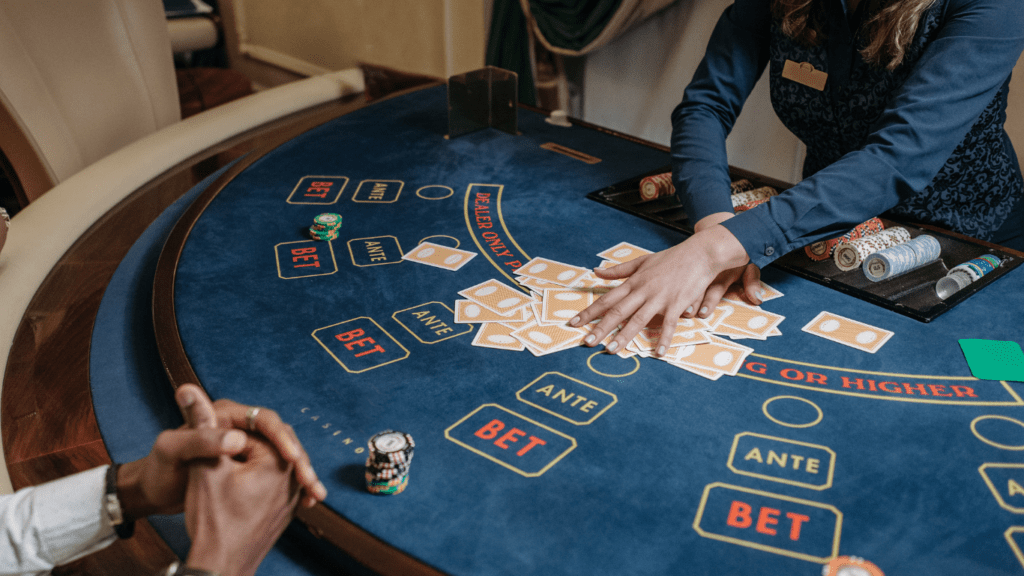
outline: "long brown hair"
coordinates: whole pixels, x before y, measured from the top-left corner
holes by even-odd
[[[864,25],[869,44],[860,52],[867,63],[892,71],[902,63],[907,48],[914,36],[923,13],[937,0],[861,0],[871,15]],[[782,32],[805,46],[819,46],[826,38],[825,30],[826,26],[823,0],[773,0],[772,7],[773,15],[780,20]]]

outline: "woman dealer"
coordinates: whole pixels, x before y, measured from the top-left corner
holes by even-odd
[[[759,269],[789,251],[841,233],[887,210],[900,219],[934,224],[1013,248],[1024,249],[1024,185],[1015,152],[1003,127],[1010,74],[1024,47],[1024,3],[1019,0],[738,0],[720,17],[705,55],[673,116],[672,156],[674,184],[695,226],[695,234],[672,248],[598,273],[602,278],[627,280],[569,322],[577,327],[602,318],[585,342],[593,347],[621,324],[622,328],[606,348],[615,353],[652,319],[666,327],[656,349],[659,355],[667,351],[678,317],[708,316],[729,286],[740,279],[750,300],[759,304]],[[808,146],[803,181],[766,203],[735,216],[731,210],[725,139],[751,90],[767,66],[773,105],[782,122]]]

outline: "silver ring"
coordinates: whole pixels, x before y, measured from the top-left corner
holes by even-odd
[[[253,406],[249,408],[246,413],[246,423],[247,427],[250,432],[256,432],[256,418],[261,408]]]

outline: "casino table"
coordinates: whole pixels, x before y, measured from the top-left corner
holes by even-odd
[[[1023,272],[1018,268],[927,324],[768,266],[761,279],[785,295],[762,308],[784,316],[779,337],[742,342],[754,349],[736,375],[711,381],[652,358],[624,358],[583,346],[544,356],[472,345],[480,325],[454,322],[458,292],[494,278],[516,288],[513,271],[537,256],[590,268],[600,264],[598,253],[623,241],[656,251],[680,242],[685,235],[587,199],[588,193],[668,164],[666,149],[576,121],[572,127],[553,126],[534,110],[519,108],[518,135],[488,129],[446,139],[447,95],[440,85],[403,94],[347,112],[225,167],[189,191],[143,232],[112,278],[94,322],[89,366],[95,415],[113,460],[124,460],[148,449],[146,434],[174,423],[170,386],[196,380],[212,396],[275,409],[294,428],[330,493],[323,504],[304,512],[262,573],[331,571],[389,574],[818,574],[836,556],[863,557],[888,574],[1018,575],[1024,568],[1024,417],[1021,382],[975,380],[958,345],[959,338],[1022,341]],[[406,490],[392,497],[369,494],[364,479],[367,438],[386,429],[407,431],[417,442]],[[823,310],[895,333],[876,353],[861,352],[800,330]],[[424,240],[475,252],[474,258],[455,272],[402,259]],[[315,242],[306,229],[324,211],[343,215],[339,239]],[[184,546],[172,521],[157,530],[176,551]]]

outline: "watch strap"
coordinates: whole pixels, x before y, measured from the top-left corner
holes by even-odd
[[[106,485],[103,505],[108,518],[117,536],[122,539],[130,538],[134,534],[135,523],[133,519],[125,519],[117,492],[117,474],[120,464],[111,464],[108,468],[106,476]]]

